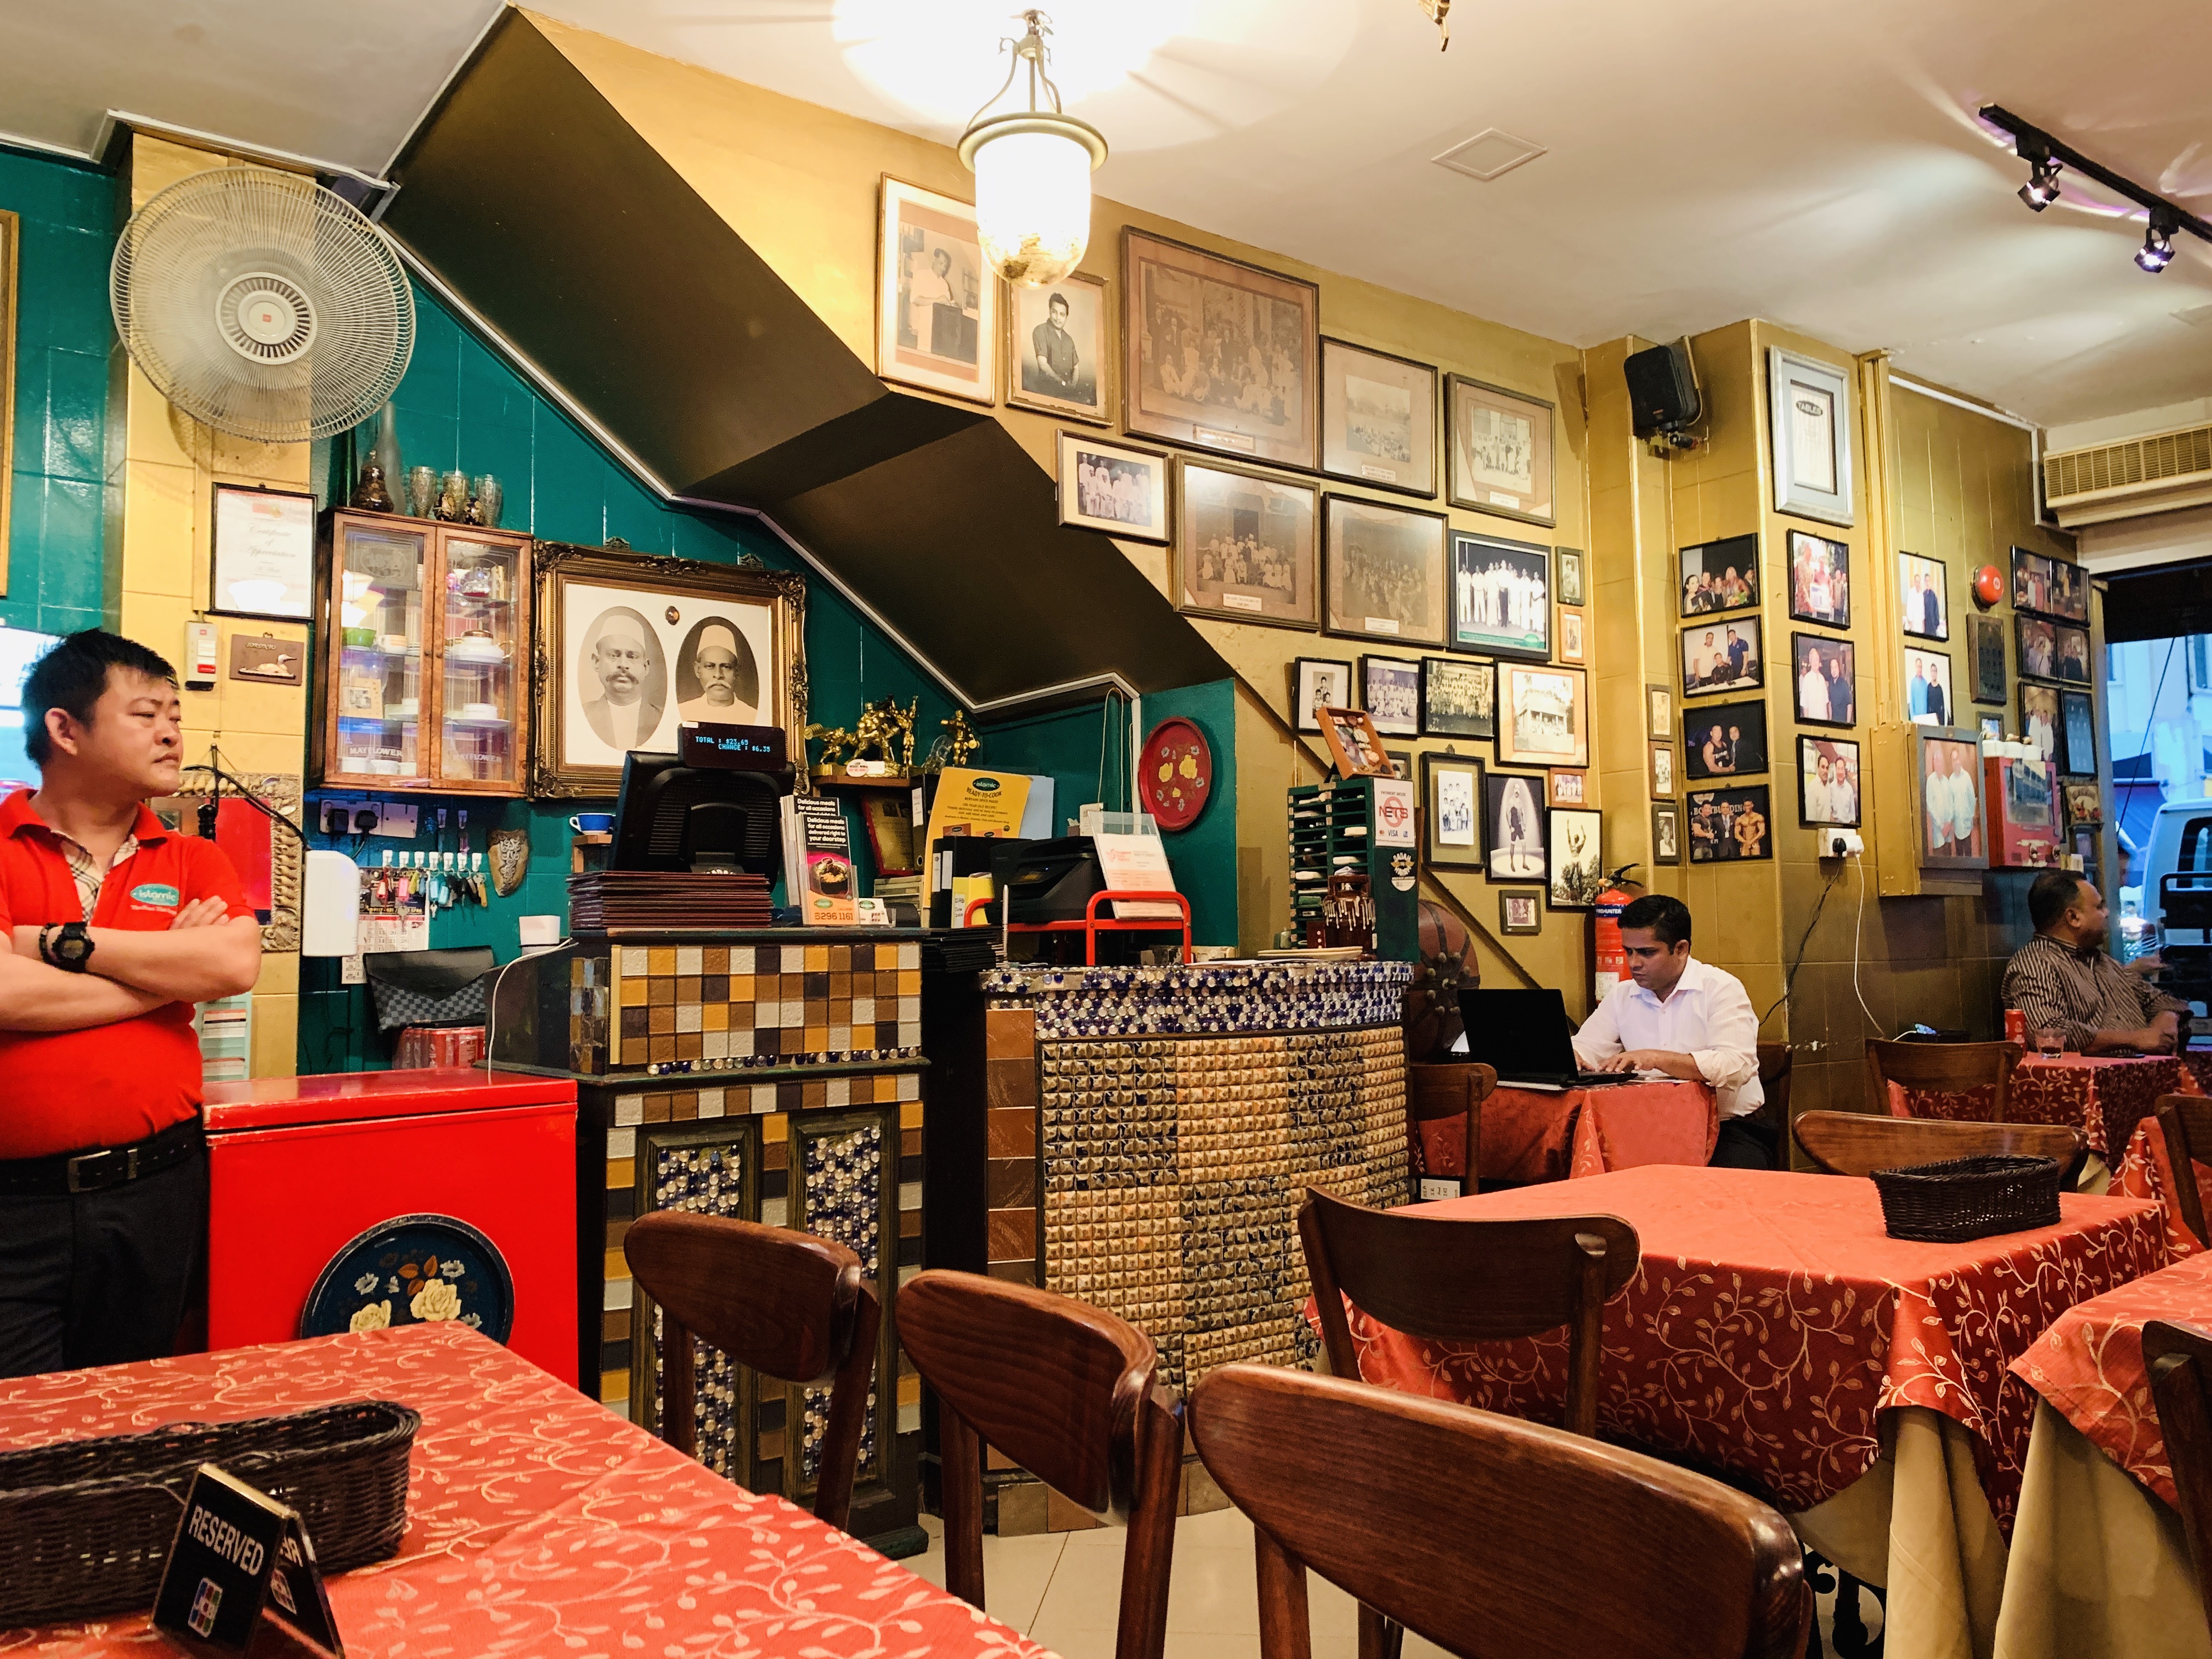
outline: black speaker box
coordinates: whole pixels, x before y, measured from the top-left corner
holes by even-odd
[[[1696,423],[1703,410],[1686,340],[1633,353],[1626,358],[1624,367],[1633,415],[1635,434],[1638,438],[1676,431]]]

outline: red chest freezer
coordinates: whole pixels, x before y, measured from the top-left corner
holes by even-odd
[[[568,1080],[477,1069],[421,1069],[210,1084],[204,1111],[210,1148],[208,1344],[212,1350],[294,1339],[318,1284],[330,1291],[318,1307],[352,1312],[353,1328],[412,1318],[482,1318],[468,1310],[474,1300],[499,1319],[498,1297],[511,1295],[511,1349],[574,1386],[578,1358],[574,1085]]]

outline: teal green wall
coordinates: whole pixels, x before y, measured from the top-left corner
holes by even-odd
[[[0,209],[20,216],[21,269],[17,289],[15,386],[8,574],[0,624],[60,634],[102,624],[108,616],[105,577],[106,419],[111,355],[116,341],[107,297],[107,272],[115,239],[116,179],[91,168],[18,150],[0,149]]]
[[[1224,680],[1147,695],[1142,703],[1143,726],[1148,733],[1165,720],[1178,716],[1191,720],[1206,737],[1214,759],[1212,796],[1200,818],[1185,830],[1164,832],[1163,836],[1179,890],[1190,899],[1194,945],[1236,945],[1238,940],[1238,911],[1234,682]]]

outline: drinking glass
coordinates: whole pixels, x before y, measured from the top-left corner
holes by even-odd
[[[2039,1029],[2035,1035],[2035,1046],[2039,1055],[2045,1059],[2057,1059],[2064,1053],[2064,1033],[2059,1027]]]

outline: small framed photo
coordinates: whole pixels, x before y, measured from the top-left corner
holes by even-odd
[[[1497,665],[1485,659],[1425,657],[1420,660],[1422,735],[1489,739],[1496,733]]]
[[[1339,708],[1324,708],[1316,711],[1322,720],[1323,735],[1340,777],[1347,778],[1357,776],[1391,777],[1395,774],[1370,716],[1364,710]]]
[[[1563,663],[1582,665],[1585,659],[1584,628],[1585,617],[1583,611],[1562,606],[1558,614],[1559,657]]]
[[[1681,617],[1685,618],[1757,606],[1761,599],[1759,564],[1759,538],[1755,532],[1680,548],[1678,556]]]
[[[1350,706],[1354,701],[1353,665],[1351,661],[1301,657],[1293,660],[1292,672],[1293,726],[1297,732],[1317,734],[1324,731],[1319,713],[1322,708]]]
[[[1649,744],[1649,787],[1651,796],[1662,799],[1672,799],[1677,793],[1674,750],[1671,744],[1654,743]]]
[[[1753,700],[1700,706],[1685,712],[1686,773],[1690,779],[1757,775],[1769,770],[1766,708],[1763,700]]]
[[[1170,539],[1168,498],[1169,459],[1163,454],[1104,441],[1091,434],[1062,431],[1059,435],[1058,506],[1060,524],[1101,531],[1117,538],[1164,544]]]
[[[2017,635],[2020,672],[2024,678],[2048,680],[2057,680],[2057,625],[2051,621],[2026,615],[2016,615],[2014,619]]]
[[[1792,634],[1792,645],[1796,719],[1804,723],[1844,726],[1856,725],[1855,646],[1852,641],[1824,635]]]
[[[217,482],[213,486],[210,614],[305,622],[313,617],[317,536],[313,495]],[[0,347],[6,343],[8,288],[0,286]],[[0,244],[0,285],[13,274],[5,262],[7,247]],[[6,366],[0,362],[0,389],[4,389]],[[0,446],[0,466],[8,464],[4,446]],[[0,414],[0,436],[5,434],[5,416]],[[0,535],[6,532],[6,519],[0,515]]]
[[[1488,857],[1488,874],[1492,880],[1543,880],[1547,873],[1547,833],[1544,802],[1546,779],[1541,775],[1490,771],[1484,777],[1485,830]]]
[[[1689,826],[1689,858],[1692,864],[1761,860],[1773,858],[1770,788],[1765,785],[1690,792],[1687,799]]]
[[[1946,566],[1942,560],[1907,553],[1899,554],[1902,632],[1910,636],[1942,641],[1949,639]]]
[[[1323,336],[1321,341],[1322,425],[1322,471],[1332,476],[1425,497],[1436,495],[1438,374],[1435,368]]]
[[[1326,556],[1325,629],[1333,634],[1442,647],[1446,644],[1446,523],[1445,515],[1331,494],[1323,498]]]
[[[1647,721],[1647,737],[1655,740],[1671,740],[1674,734],[1674,690],[1668,685],[1647,684],[1645,690]]]
[[[1850,550],[1846,544],[1794,529],[1788,533],[1790,578],[1790,613],[1792,619],[1838,628],[1850,626]]]
[[[1553,909],[1586,909],[1594,905],[1605,884],[1601,854],[1601,814],[1595,811],[1555,808],[1549,814],[1550,860],[1548,867],[1547,901]]]
[[[1653,804],[1651,811],[1651,855],[1653,863],[1679,866],[1682,861],[1680,808],[1677,803],[1670,800]]]
[[[1188,613],[1307,629],[1318,626],[1317,491],[1309,486],[1213,460],[1178,458],[1176,466],[1179,506],[1174,563],[1178,609]]]
[[[1113,357],[1108,337],[1109,310],[1104,279],[1074,271],[1054,283],[1036,288],[1012,284],[1006,286],[1007,386],[1006,403],[1101,425],[1109,424],[1114,407],[1107,382]]]
[[[1984,714],[1978,716],[1978,726],[1981,738],[1984,743],[2002,741],[2002,716]]]
[[[1425,810],[1425,862],[1435,868],[1480,870],[1485,866],[1484,824],[1484,769],[1479,759],[1424,751],[1419,757],[1422,797]]]
[[[880,377],[987,404],[994,404],[998,384],[1000,281],[982,260],[974,206],[885,176],[881,182],[877,318],[877,371]]]
[[[1773,510],[1845,527],[1854,523],[1851,434],[1855,426],[1849,370],[1776,347],[1768,348],[1770,438],[1772,450]]]
[[[1552,654],[1551,560],[1546,549],[1528,544],[1455,532],[1451,536],[1450,647],[1509,658],[1548,662]]]
[[[2055,629],[2057,678],[2063,681],[2087,684],[2091,678],[2089,664],[2090,641],[2087,629],[2061,624]]]
[[[2094,708],[2091,693],[2064,688],[2058,694],[2064,772],[2093,775],[2098,769]]]
[[[1447,382],[1449,419],[1449,499],[1452,506],[1484,511],[1550,527],[1555,521],[1553,495],[1553,405],[1549,402],[1454,374]]]
[[[1957,708],[1952,680],[1952,661],[1948,653],[1909,649],[1905,652],[1905,707],[1909,720],[1914,724],[1948,727]]]
[[[1584,580],[1584,555],[1581,550],[1558,546],[1554,550],[1555,574],[1555,589],[1559,604],[1580,607],[1586,603]]]
[[[2058,757],[2061,729],[2060,690],[2053,686],[2035,684],[2022,681],[2018,688],[2022,738],[2035,750],[2039,759],[2055,763]],[[2076,694],[2087,702],[2087,694]]]
[[[1534,935],[1541,932],[1541,906],[1544,895],[1540,890],[1505,890],[1499,892],[1500,931],[1505,935]]]
[[[1801,791],[1800,824],[1810,827],[1856,827],[1861,823],[1860,749],[1856,740],[1816,738],[1801,734],[1798,740]]]
[[[2005,632],[2000,617],[1975,612],[1968,617],[1968,642],[1972,676],[1972,701],[2002,704],[2007,701],[2007,657]]]
[[[1587,770],[1557,769],[1547,773],[1547,805],[1553,807],[1584,807],[1589,805],[1587,796]]]
[[[1502,665],[1498,758],[1505,764],[1586,767],[1589,763],[1587,684],[1583,670],[1510,663]]]
[[[1684,696],[1757,689],[1765,684],[1759,617],[1749,615],[1726,620],[1695,624],[1681,630],[1682,690]]]
[[[1386,736],[1413,737],[1420,735],[1421,670],[1419,661],[1364,654],[1360,658],[1361,702],[1372,719],[1376,731]]]
[[[2063,620],[2085,624],[2088,618],[2089,576],[2069,561],[2051,559],[2050,599],[2052,614]]]
[[[1389,763],[1391,777],[1401,781],[1410,780],[1413,776],[1413,757],[1410,751],[1385,750]]]
[[[2011,549],[2012,603],[2015,611],[2051,614],[2055,567],[2054,560],[2016,546]]]
[[[1980,750],[1977,733],[1941,726],[1923,726],[1914,733],[1913,783],[1921,867],[1939,870],[1980,870],[1989,867],[1982,816]]]
[[[2103,822],[2101,794],[2096,780],[2068,778],[2062,781],[2062,789],[2068,823],[2071,827],[2100,827]]]

